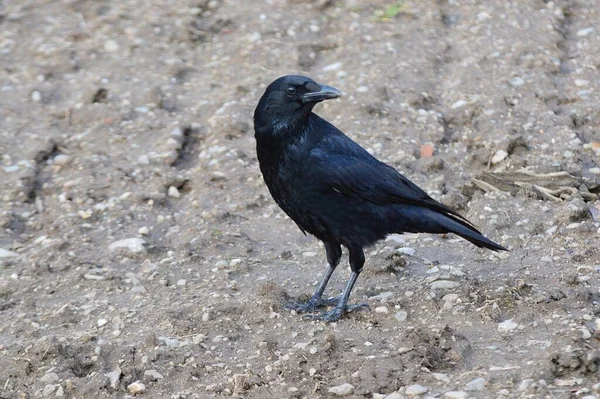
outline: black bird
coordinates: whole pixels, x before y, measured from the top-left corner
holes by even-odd
[[[318,84],[308,77],[290,75],[281,77],[270,84],[255,109],[254,125],[260,169],[271,195],[284,212],[294,221],[303,232],[312,234],[324,243],[329,266],[316,291],[308,302],[287,304],[298,312],[314,312],[317,307],[335,304],[335,309],[314,316],[327,321],[336,321],[346,311],[366,304],[347,306],[348,298],[365,262],[363,248],[370,245],[392,233],[455,233],[479,247],[498,251],[507,249],[486,238],[467,220],[455,211],[436,201],[416,185],[390,166],[376,159],[363,148],[331,124],[312,112],[313,107],[321,101],[340,97],[341,93],[336,88]],[[324,290],[342,255],[341,245],[348,249],[351,276],[339,298],[322,299]]]

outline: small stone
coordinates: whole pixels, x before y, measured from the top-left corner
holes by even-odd
[[[65,154],[60,154],[56,156],[55,156],[53,160],[53,162],[55,165],[64,166],[70,163],[72,159],[73,158]]]
[[[17,257],[20,255],[16,253],[2,248],[0,248],[0,260],[5,259],[16,257]]]
[[[303,257],[313,257],[317,255],[317,253],[315,252],[304,252],[302,253]]]
[[[513,319],[509,319],[505,321],[498,324],[497,330],[500,332],[508,332],[514,330],[519,326],[518,323],[514,322]]]
[[[394,392],[388,395],[383,397],[383,399],[405,399],[405,396],[401,394],[398,392]]]
[[[425,158],[433,156],[434,150],[434,149],[433,145],[429,144],[425,144],[421,146],[420,150],[420,154],[421,158]]]
[[[417,384],[413,385],[411,385],[407,387],[406,386],[405,394],[409,396],[416,396],[421,395],[427,392],[428,392],[428,388]]]
[[[149,228],[147,226],[143,226],[138,229],[138,234],[146,236],[149,234]]]
[[[414,256],[416,252],[413,248],[407,247],[403,247],[396,249],[396,252],[400,254],[406,254],[404,255]]]
[[[579,37],[585,37],[594,32],[594,28],[592,27],[587,27],[589,28],[584,28],[577,31],[576,34]]]
[[[144,377],[148,379],[153,381],[157,381],[163,379],[164,377],[160,373],[153,369],[149,369],[144,372]]]
[[[598,167],[594,167],[589,169],[589,173],[593,174],[600,175],[600,168]]]
[[[335,63],[329,64],[322,68],[323,71],[332,71],[337,70],[341,68],[343,64],[342,62],[337,62]]]
[[[117,241],[109,245],[109,251],[115,251],[123,249],[129,252],[134,253],[139,253],[145,251],[145,247],[146,241],[140,238],[129,238]]]
[[[119,389],[118,388],[118,384],[121,376],[121,370],[118,366],[116,369],[106,374],[106,375],[109,379],[110,387],[115,390]]]
[[[393,296],[393,292],[389,291],[385,291],[378,294],[369,298],[369,299],[374,300],[380,300],[384,301],[389,299]]]
[[[594,395],[587,395],[581,398],[582,399],[598,399],[598,397]]]
[[[430,284],[430,288],[432,291],[441,290],[445,290],[454,289],[460,286],[461,285],[457,282],[448,280],[439,280],[435,281]]]
[[[176,286],[185,286],[187,282],[185,279],[179,279],[176,284],[178,285]]]
[[[477,378],[465,384],[465,389],[468,391],[481,391],[485,389],[485,386],[486,382],[485,378]]]
[[[105,51],[113,53],[119,51],[120,47],[118,43],[114,40],[107,40],[104,44],[104,49]]]
[[[145,385],[142,383],[138,381],[135,382],[127,386],[128,391],[132,394],[135,395],[143,393],[145,390]]]
[[[447,399],[461,399],[468,398],[469,396],[468,392],[462,391],[447,391],[449,392],[445,392],[442,398]]]
[[[97,326],[100,327],[101,327],[107,324],[108,320],[104,318],[101,318],[97,320]]]
[[[355,392],[354,391],[355,387],[352,385],[348,383],[344,383],[344,384],[339,385],[328,389],[328,392],[337,396],[346,396],[350,395]]]
[[[522,392],[527,390],[533,385],[534,381],[533,379],[526,379],[522,381],[521,382],[518,387],[518,390]]]
[[[46,373],[40,380],[41,382],[50,383],[55,383],[59,381],[59,377],[56,373],[50,372],[51,373]]]
[[[163,341],[167,347],[175,348],[180,346],[180,342],[179,340],[175,338],[163,337],[158,337],[159,342],[160,341]]]
[[[168,189],[168,196],[171,197],[176,198],[180,198],[180,193],[176,186],[170,186]]]
[[[59,385],[57,389],[56,388],[55,396],[56,398],[60,398],[64,397],[64,391],[63,387]]]
[[[381,313],[385,314],[389,313],[389,311],[388,307],[384,306],[379,306],[381,307],[376,307],[375,310],[376,313]]]
[[[508,154],[506,151],[502,150],[498,150],[494,155],[491,160],[492,165],[493,164],[497,164],[507,158]]]
[[[53,393],[55,392],[56,388],[57,387],[53,384],[49,384],[45,386],[42,392],[42,396],[44,397],[48,397]]]
[[[148,155],[144,154],[138,157],[138,163],[142,164],[143,165],[149,165],[150,163],[150,159]]]
[[[509,81],[510,86],[517,87],[524,85],[525,84],[525,80],[521,77],[518,76],[513,78]]]
[[[403,322],[407,320],[407,316],[408,316],[407,312],[403,310],[399,310],[394,316],[399,322]]]
[[[40,102],[42,99],[41,93],[38,91],[36,90],[31,93],[31,100],[35,102]]]

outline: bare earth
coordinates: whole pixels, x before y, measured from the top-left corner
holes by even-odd
[[[247,398],[488,398],[600,398],[600,323],[600,0],[407,1],[325,0],[0,0],[0,347],[0,398],[202,398],[229,396]],[[454,236],[398,235],[367,250],[368,259],[351,300],[369,302],[371,310],[350,313],[334,325],[306,319],[282,308],[287,299],[307,299],[325,268],[324,248],[313,237],[305,237],[271,200],[260,174],[254,150],[252,111],[267,84],[282,74],[301,73],[342,90],[344,97],[315,109],[385,162],[396,167],[435,197],[463,213],[491,238],[512,250],[499,255],[477,248]],[[349,275],[345,257],[326,293],[336,295]],[[498,173],[523,169],[538,176],[510,178]]]

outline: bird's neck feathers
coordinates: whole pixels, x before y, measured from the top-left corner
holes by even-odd
[[[301,138],[304,134],[312,116],[312,107],[305,107],[293,113],[285,112],[281,112],[275,107],[269,107],[269,103],[259,104],[254,115],[254,120],[255,136],[257,140],[265,141],[293,142]]]

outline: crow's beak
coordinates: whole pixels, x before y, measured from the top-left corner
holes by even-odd
[[[324,85],[321,85],[319,91],[307,93],[300,97],[302,104],[313,103],[319,102],[325,100],[339,98],[342,94],[340,91],[332,87]]]

